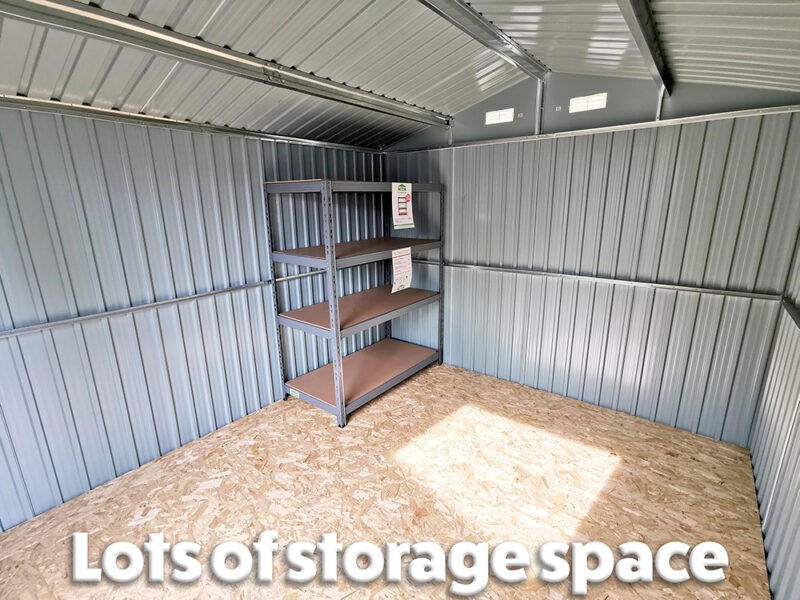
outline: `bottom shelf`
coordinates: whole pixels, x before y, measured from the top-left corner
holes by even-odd
[[[348,414],[420,370],[438,360],[438,352],[433,349],[389,338],[380,341],[345,357],[342,362],[347,415]],[[336,410],[333,376],[333,365],[329,364],[285,383],[285,393],[299,398],[335,414]]]

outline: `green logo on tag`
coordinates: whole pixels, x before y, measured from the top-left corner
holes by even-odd
[[[406,187],[405,184],[399,184],[398,187],[398,191],[406,191]]]

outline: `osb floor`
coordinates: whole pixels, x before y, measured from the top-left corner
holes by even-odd
[[[0,535],[0,598],[91,597],[222,597],[355,598],[445,597],[444,586],[389,586],[381,580],[365,588],[345,583],[296,587],[282,582],[283,561],[276,563],[276,582],[266,588],[251,581],[234,587],[218,585],[207,576],[192,586],[134,583],[123,587],[69,583],[70,533],[84,530],[90,533],[90,558],[96,566],[100,550],[113,541],[128,540],[141,545],[147,533],[163,531],[168,541],[194,540],[207,549],[225,539],[250,543],[261,530],[278,529],[281,542],[315,540],[324,532],[337,532],[342,542],[435,541],[446,547],[462,539],[495,543],[506,539],[525,543],[532,552],[544,541],[603,541],[613,547],[624,541],[643,540],[653,548],[671,539],[693,544],[710,539],[724,544],[731,558],[726,580],[719,585],[623,585],[612,581],[590,587],[589,598],[770,598],[748,453],[743,449],[539,391],[446,366],[431,367],[354,414],[348,427],[340,431],[331,416],[294,399],[269,407]],[[566,585],[542,585],[531,568],[527,583],[511,587],[492,581],[483,596],[554,599],[570,596]]]

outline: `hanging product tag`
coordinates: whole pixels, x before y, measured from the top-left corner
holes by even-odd
[[[393,283],[391,292],[395,293],[411,286],[412,276],[411,248],[408,247],[392,251],[392,265]]]
[[[400,229],[413,228],[414,224],[412,204],[412,183],[392,183],[392,203],[393,225],[395,229]]]

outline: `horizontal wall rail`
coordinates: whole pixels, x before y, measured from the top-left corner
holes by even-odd
[[[778,295],[722,289],[697,287],[609,278],[534,270],[445,262],[445,267],[537,276],[573,280],[614,284],[653,289],[659,289],[746,298],[781,302],[800,328],[800,313],[785,299]],[[325,271],[318,270],[277,278],[276,282],[288,281],[321,274]],[[437,266],[438,262],[421,259],[412,259],[413,263],[431,266]]]
[[[76,325],[96,320],[112,318],[166,307],[250,289],[265,287],[274,282],[268,280],[236,286],[185,296],[103,312],[84,315],[26,326],[8,330],[0,331],[0,339],[14,337],[26,334],[35,333],[55,328]]]
[[[782,296],[740,291],[667,284],[591,276],[534,270],[480,265],[473,265],[461,263],[445,262],[445,267],[483,271],[489,271],[502,273],[519,274],[581,281],[605,283],[653,289],[658,289],[747,298],[781,302]],[[415,263],[433,266],[437,265],[436,261],[420,260],[414,259]]]
[[[115,109],[110,109],[56,101],[0,94],[0,109],[25,110],[42,113],[76,116],[107,121],[129,123],[179,130],[217,134],[233,135],[265,141],[360,152],[372,154],[384,154],[380,149],[294,137],[224,126],[162,117],[140,113],[133,113]]]
[[[424,151],[487,146],[503,144],[574,137],[657,128],[688,124],[709,122],[742,117],[761,116],[800,112],[800,104],[783,106],[732,111],[643,122],[539,134],[486,140],[464,142],[443,146],[414,148],[389,151],[389,155],[399,155]]]

